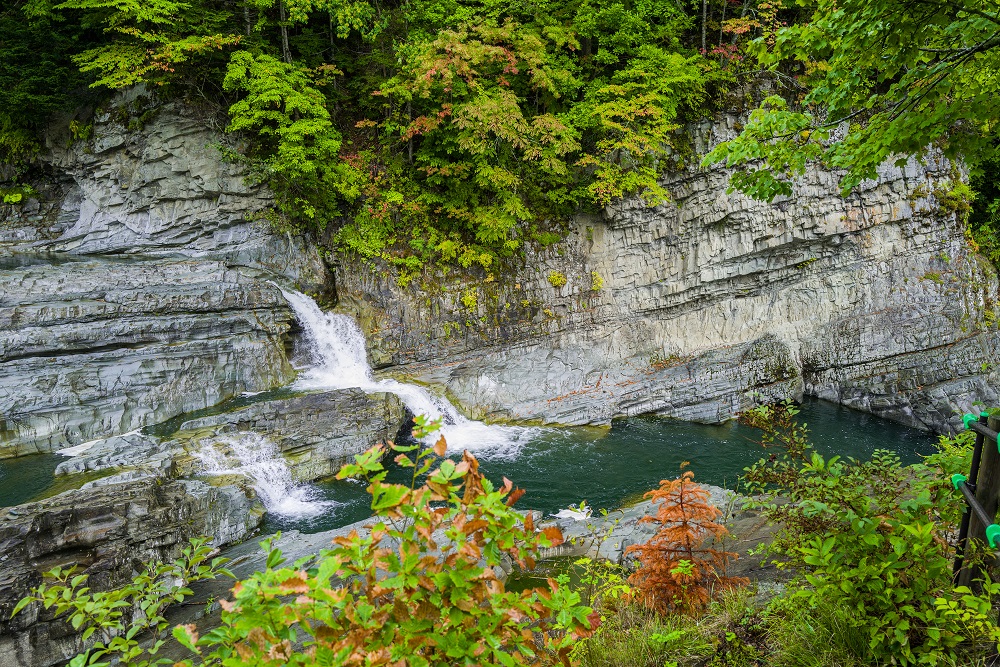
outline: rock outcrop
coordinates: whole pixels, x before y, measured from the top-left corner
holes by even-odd
[[[332,476],[345,464],[353,461],[353,457],[376,444],[394,440],[406,421],[405,409],[396,395],[381,393],[369,394],[357,389],[325,391],[285,397],[273,397],[219,414],[185,421],[171,439],[185,443],[187,448],[200,447],[199,443],[232,433],[253,432],[275,442],[297,481],[310,481]]]
[[[511,280],[450,282],[429,273],[404,289],[382,274],[347,262],[336,276],[343,309],[358,316],[370,339],[373,361],[421,381],[443,385],[471,413],[487,418],[598,425],[618,416],[652,413],[705,422],[724,421],[757,400],[812,394],[921,428],[947,432],[975,400],[996,403],[1000,381],[996,316],[997,281],[993,269],[969,249],[952,192],[961,175],[946,160],[882,166],[878,180],[865,182],[847,199],[838,195],[837,174],[812,168],[790,197],[764,204],[727,191],[729,171],[693,167],[662,179],[675,201],[650,209],[636,199],[618,202],[599,217],[574,219],[567,242],[529,255],[526,269]],[[698,150],[735,133],[732,120],[700,127]]]
[[[119,95],[105,109],[99,109],[77,126],[89,127],[88,138],[73,137],[69,118],[54,123],[46,137],[46,152],[40,157],[53,177],[41,186],[43,198],[0,209],[0,244],[22,249],[90,255],[180,256],[222,260],[229,265],[260,269],[297,281],[303,289],[322,289],[327,274],[317,248],[298,235],[276,234],[262,215],[273,201],[265,188],[248,184],[244,167],[224,158],[222,150],[238,146],[215,127],[215,119],[180,103],[160,104],[140,86]]]
[[[62,663],[80,651],[79,635],[63,621],[54,621],[49,614],[34,605],[12,619],[13,606],[43,580],[41,574],[56,567],[78,566],[82,572],[90,575],[89,585],[100,591],[122,586],[149,563],[177,558],[191,536],[210,535],[212,544],[221,545],[242,539],[260,523],[264,509],[238,486],[217,487],[195,480],[168,481],[147,478],[136,482],[83,489],[7,510],[0,523],[0,664],[48,666]]]
[[[93,259],[85,261],[47,262],[0,271],[0,412],[4,418],[0,437],[0,457],[51,450],[131,430],[216,403],[248,391],[262,391],[288,382],[294,375],[286,357],[284,339],[293,318],[278,288],[214,261]]]
[[[271,201],[266,189],[248,184],[242,167],[223,159],[219,146],[228,142],[195,111],[177,103],[159,105],[137,88],[92,115],[89,138],[70,137],[68,121],[54,124],[41,160],[49,177],[38,184],[40,195],[21,204],[0,207],[0,425],[0,458],[51,450],[117,434],[216,404],[246,392],[259,392],[284,385],[294,376],[285,351],[293,316],[272,279],[315,291],[324,290],[328,274],[317,249],[303,238],[274,232],[260,216]]]

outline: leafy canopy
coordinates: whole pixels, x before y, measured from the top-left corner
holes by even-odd
[[[246,149],[229,155],[248,164],[251,178],[269,185],[276,195],[275,220],[290,228],[318,233],[340,247],[414,271],[429,260],[490,268],[523,256],[524,245],[574,213],[606,206],[616,198],[639,194],[652,206],[670,197],[657,181],[661,170],[683,160],[682,123],[703,114],[714,89],[729,79],[720,62],[698,52],[691,42],[694,14],[672,0],[596,3],[586,0],[542,0],[535,2],[424,0],[385,5],[355,0],[26,0],[10,17],[81,27],[74,43],[54,42],[67,71],[98,90],[119,89],[141,83],[154,85],[160,94],[217,106],[229,115],[228,130],[240,136]],[[35,88],[57,100],[60,77],[46,74]],[[37,130],[10,105],[13,125],[29,138]],[[0,139],[18,140],[15,130],[3,134],[4,109],[0,105]]]
[[[866,179],[875,178],[879,164],[893,158],[902,163],[910,155],[924,155],[929,148],[940,149],[947,157],[960,157],[975,165],[995,154],[1000,110],[995,102],[1000,91],[1000,8],[995,2],[972,0],[941,2],[934,0],[818,0],[808,21],[779,29],[772,40],[760,38],[749,48],[762,64],[782,74],[793,74],[796,88],[788,94],[766,98],[737,139],[720,144],[705,159],[705,164],[723,163],[740,168],[731,185],[756,198],[767,200],[792,193],[792,180],[803,173],[806,163],[813,160],[845,172],[839,183],[845,194]]]

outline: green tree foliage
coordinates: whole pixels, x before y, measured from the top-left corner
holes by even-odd
[[[94,72],[99,78],[91,85],[111,88],[121,88],[141,82],[163,82],[199,55],[238,43],[241,36],[217,31],[226,24],[227,14],[220,7],[200,6],[174,0],[66,0],[52,9],[66,11],[79,10],[85,24],[103,28],[108,37],[73,57],[83,72]]]
[[[80,71],[71,59],[81,41],[87,38],[87,30],[62,16],[48,11],[39,2],[20,1],[4,3],[0,11],[0,128],[0,161],[25,164],[39,147],[38,136],[46,121],[53,113],[70,109],[81,102],[81,96],[92,79]]]
[[[721,144],[704,159],[707,164],[721,163],[742,168],[732,181],[733,187],[761,200],[790,194],[793,179],[802,174],[806,163],[812,160],[844,171],[840,184],[845,193],[876,174],[876,167],[888,159],[905,160],[908,155],[923,155],[929,147],[939,148],[949,157],[961,157],[975,166],[995,154],[1000,110],[995,103],[1000,90],[1000,12],[996,3],[970,0],[943,3],[936,0],[818,0],[809,19],[781,29],[770,39],[758,38],[751,49],[761,63],[783,74],[794,75],[799,92],[766,99],[737,139]]]
[[[255,55],[247,51],[237,51],[231,56],[223,84],[223,90],[242,93],[241,98],[229,107],[230,123],[228,131],[246,133],[256,137],[250,164],[260,178],[270,184],[276,195],[279,208],[293,222],[313,221],[321,230],[330,219],[342,214],[339,206],[342,201],[351,202],[360,195],[360,171],[338,158],[343,139],[333,124],[323,95],[315,86],[307,71],[264,54]]]
[[[996,267],[1000,267],[1000,155],[984,160],[972,175],[970,182],[971,189],[975,193],[967,223],[970,235],[982,254],[986,256]]]
[[[229,130],[247,139],[242,156],[253,177],[267,182],[277,196],[277,218],[292,228],[322,232],[333,222],[331,237],[343,248],[390,261],[411,272],[429,259],[487,267],[522,255],[524,245],[576,211],[598,209],[619,197],[640,194],[652,205],[670,197],[657,182],[662,169],[682,161],[681,124],[702,114],[713,91],[729,77],[717,61],[698,52],[692,41],[696,17],[673,0],[625,1],[595,4],[587,0],[544,0],[534,3],[455,0],[422,0],[386,6],[355,0],[26,0],[10,17],[79,26],[77,40],[60,52],[64,66],[71,58],[82,71],[72,73],[99,89],[117,89],[140,83],[153,84],[161,96],[174,95],[213,103],[230,114]],[[56,79],[39,86],[47,95],[55,95]]]
[[[570,37],[555,30],[544,36],[536,29],[510,21],[500,25],[488,23],[442,31],[435,39],[415,45],[402,70],[379,93],[418,108],[422,113],[400,128],[402,141],[419,140],[413,159],[422,187],[421,201],[434,212],[438,211],[460,228],[469,229],[480,243],[494,244],[512,239],[512,231],[519,222],[534,219],[531,202],[559,204],[571,197],[572,182],[566,156],[580,149],[579,134],[559,113],[531,113],[522,107],[534,95],[558,99],[576,84],[570,72],[554,63],[549,51],[567,47]]]
[[[574,109],[578,125],[590,131],[596,139],[593,152],[583,155],[578,164],[593,168],[593,178],[586,188],[593,201],[605,206],[614,200],[631,194],[640,193],[651,206],[669,199],[669,195],[656,180],[669,164],[668,158],[676,153],[683,134],[677,134],[684,109],[698,109],[705,101],[709,64],[697,56],[687,57],[649,45],[639,47],[627,67],[613,74],[607,84],[592,88],[583,102]]]

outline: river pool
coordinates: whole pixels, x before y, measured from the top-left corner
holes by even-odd
[[[493,456],[488,449],[477,452],[483,473],[497,484],[505,476],[527,491],[517,507],[535,509],[548,514],[584,500],[594,508],[613,509],[638,498],[665,478],[677,477],[685,460],[699,482],[736,489],[743,469],[762,457],[763,448],[755,442],[756,431],[733,422],[716,426],[645,417],[616,420],[610,430],[585,428],[545,429],[513,455],[506,449]],[[825,455],[866,458],[878,448],[894,450],[905,464],[918,462],[921,456],[934,452],[934,435],[825,401],[811,399],[803,404],[798,419],[807,423],[817,450]],[[332,529],[370,516],[369,499],[361,483],[335,480],[316,484],[315,499],[329,503],[323,514],[308,519],[286,520],[270,515],[265,526],[265,532],[294,529],[309,533]],[[409,472],[392,465],[389,481],[407,482]]]

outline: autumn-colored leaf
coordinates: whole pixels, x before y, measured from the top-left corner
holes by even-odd
[[[543,528],[542,532],[549,540],[552,546],[558,546],[564,542],[564,538],[561,529],[556,526],[548,526]]]
[[[506,499],[506,506],[511,507],[525,494],[525,490],[520,488],[515,488]],[[505,489],[506,487],[506,483],[510,481],[505,478]]]
[[[283,594],[302,593],[307,593],[310,589],[308,583],[308,577],[307,573],[299,571],[292,576],[279,583],[279,589]]]

